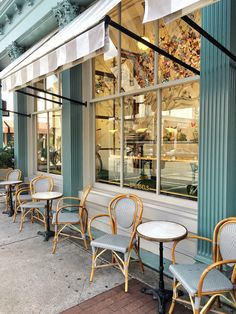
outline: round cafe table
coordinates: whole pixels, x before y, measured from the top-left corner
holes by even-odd
[[[137,228],[137,232],[139,236],[145,239],[150,241],[159,242],[159,289],[143,288],[142,292],[146,294],[153,295],[153,298],[158,300],[159,312],[161,314],[165,314],[165,306],[166,302],[171,301],[172,297],[172,291],[165,289],[164,284],[164,277],[163,273],[164,269],[163,258],[163,243],[182,239],[186,237],[188,232],[186,228],[182,225],[174,222],[164,221],[152,221],[141,224]]]
[[[38,233],[39,235],[43,235],[45,239],[43,240],[48,241],[50,237],[54,236],[54,232],[50,230],[50,213],[49,215],[50,207],[50,201],[52,205],[52,201],[54,200],[62,197],[62,193],[53,191],[51,192],[38,192],[32,195],[32,199],[37,200],[45,200],[47,201],[46,212],[46,231],[44,232],[39,231]]]
[[[6,211],[3,211],[4,214],[8,214],[9,218],[10,217],[14,215],[13,203],[12,198],[12,186],[14,186],[20,183],[22,183],[22,181],[20,180],[10,180],[8,181],[2,181],[0,182],[0,186],[9,186],[9,198],[10,204],[10,208],[9,212],[6,208]]]

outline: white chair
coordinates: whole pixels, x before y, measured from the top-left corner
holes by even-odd
[[[56,213],[53,214],[53,218],[52,223],[55,227],[55,232],[53,245],[53,249],[52,253],[55,253],[60,235],[64,239],[70,238],[83,239],[85,248],[87,249],[86,235],[88,218],[88,214],[86,206],[86,200],[89,193],[92,187],[89,185],[84,188],[81,198],[75,197],[62,197],[58,202],[57,206]],[[73,233],[69,233],[67,229],[68,227],[75,231],[77,234]]]
[[[35,219],[40,221],[43,222],[46,231],[46,223],[45,210],[46,202],[34,200],[30,202],[26,202],[20,205],[21,211],[20,231],[22,231],[26,216],[30,215],[31,217],[31,221],[32,223]],[[38,192],[48,192],[52,191],[54,184],[53,179],[49,176],[41,176],[34,178],[30,183],[30,191],[31,195],[32,195]]]
[[[96,216],[91,219],[88,228],[88,230],[91,242],[92,252],[92,268],[90,277],[90,281],[93,281],[94,274],[94,270],[102,267],[118,265],[120,269],[125,277],[125,292],[128,292],[128,269],[132,251],[134,251],[140,264],[141,269],[143,272],[143,266],[139,252],[139,239],[136,235],[136,227],[140,224],[143,210],[142,202],[136,195],[130,194],[129,195],[123,194],[113,198],[108,207],[108,214],[101,214]],[[106,234],[96,239],[93,239],[91,227],[93,221],[101,217],[108,217],[110,222],[111,234]],[[97,265],[97,259],[108,250],[111,251],[112,257],[112,262],[104,265]],[[126,232],[126,234],[119,234],[119,228]]]
[[[182,299],[178,294],[178,288],[182,286],[188,292],[192,308],[194,314],[204,314],[209,312],[216,300],[219,304],[220,297],[224,298],[230,304],[236,309],[236,217],[225,219],[219,222],[215,228],[213,237],[213,241],[207,238],[196,236],[189,236],[186,238],[196,238],[200,240],[205,240],[212,243],[213,250],[212,253],[213,263],[209,265],[199,263],[191,264],[175,264],[175,250],[176,246],[180,241],[175,242],[173,246],[172,257],[173,255],[173,263],[170,267],[170,272],[174,275],[173,288],[173,298],[169,313],[170,314],[174,313],[174,307],[176,302],[186,303],[187,301]],[[231,270],[231,275],[229,279],[223,271],[223,266],[228,266]],[[204,296],[209,296],[208,300],[202,308],[200,303],[204,301]]]

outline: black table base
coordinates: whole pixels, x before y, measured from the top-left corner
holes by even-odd
[[[160,242],[159,249],[159,289],[144,288],[140,291],[142,292],[149,295],[152,295],[154,299],[158,301],[158,310],[159,314],[164,314],[165,312],[165,307],[166,303],[172,300],[172,291],[164,289],[164,275],[163,270],[164,272],[163,255],[163,242]]]
[[[53,237],[55,233],[55,232],[50,230],[50,216],[49,212],[52,205],[52,200],[50,205],[50,200],[47,200],[46,213],[46,228],[47,230],[43,232],[41,231],[38,232],[38,235],[40,235],[44,236],[44,241],[48,241],[50,237]]]
[[[166,303],[170,302],[172,299],[172,290],[164,290],[148,288],[143,288],[142,287],[141,292],[148,295],[152,295],[154,300],[157,300],[158,302],[158,311],[160,314],[164,314],[165,312],[165,307]]]
[[[55,232],[50,230],[48,231],[38,231],[38,233],[36,234],[43,236],[44,237],[44,241],[48,241],[50,237],[54,237]]]
[[[2,214],[6,214],[10,217],[12,217],[14,215],[14,211],[10,210],[6,210],[2,212]]]

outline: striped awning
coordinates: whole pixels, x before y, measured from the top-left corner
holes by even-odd
[[[3,91],[9,91],[21,88],[50,74],[56,71],[64,70],[95,56],[102,53],[106,53],[111,57],[116,51],[114,46],[109,37],[109,33],[104,21],[100,22],[106,14],[118,4],[122,0],[100,0],[86,10],[64,28],[56,33],[50,34],[22,55],[7,67],[0,73],[0,78],[2,82]]]
[[[173,20],[181,17],[204,7],[220,0],[177,0],[179,1],[173,0],[145,0],[145,10],[143,22],[144,23],[156,20],[164,17],[165,22],[169,22]]]

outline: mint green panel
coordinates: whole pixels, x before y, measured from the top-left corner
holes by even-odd
[[[218,221],[229,216],[236,216],[236,192],[235,188],[236,182],[236,107],[236,70],[235,65],[229,58],[210,43],[206,39],[202,38],[201,43],[201,99],[200,122],[199,166],[199,190],[198,231],[200,235],[206,236],[212,238],[214,228]],[[215,4],[210,6],[202,10],[202,27],[207,31],[215,38],[234,53],[236,53],[235,45],[236,13],[235,1],[231,0],[223,0]],[[198,254],[199,257],[206,260],[210,258],[211,252],[209,246],[204,243],[199,243]],[[234,47],[232,44],[234,40]]]
[[[28,162],[27,157],[27,119],[31,119],[30,118],[23,116],[15,114],[14,115],[14,150],[15,164],[15,168],[19,168],[23,173],[24,177],[28,175],[28,171],[27,162]],[[27,98],[25,95],[19,94],[15,92],[14,95],[14,111],[23,113],[27,113]]]
[[[78,196],[78,190],[82,190],[83,186],[83,122],[82,118],[83,110],[83,106],[67,101],[63,100],[62,115],[62,134],[63,156],[63,191],[64,195]],[[78,100],[82,100],[82,66],[79,65],[62,73],[62,90],[63,96]]]
[[[3,121],[2,116],[2,112],[0,109],[0,148],[4,147],[3,146]],[[2,101],[1,88],[1,84],[0,86],[0,108],[2,108]]]

